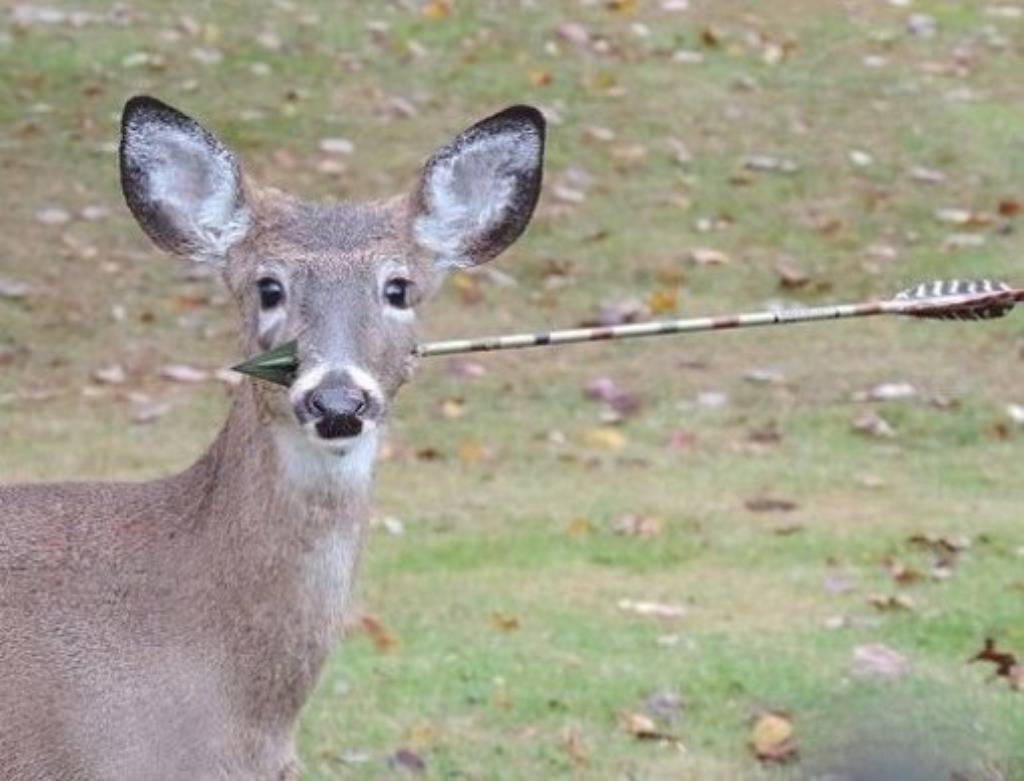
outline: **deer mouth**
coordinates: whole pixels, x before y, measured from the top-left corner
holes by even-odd
[[[326,440],[332,440],[350,438],[357,436],[363,432],[364,422],[357,414],[345,414],[322,417],[314,423],[314,429],[319,436]]]

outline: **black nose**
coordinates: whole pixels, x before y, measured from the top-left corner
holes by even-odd
[[[326,439],[355,436],[362,432],[363,422],[359,415],[364,413],[368,404],[368,396],[363,390],[347,385],[324,385],[313,390],[307,395],[306,404],[310,416],[316,420],[317,434]]]

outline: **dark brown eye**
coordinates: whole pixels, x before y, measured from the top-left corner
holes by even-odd
[[[260,305],[263,310],[268,310],[278,306],[284,301],[284,289],[282,285],[278,280],[269,277],[265,277],[257,280],[257,286],[260,298]]]
[[[412,284],[410,280],[402,278],[395,278],[390,280],[385,284],[383,294],[385,300],[389,305],[398,309],[407,309],[410,305],[410,290]]]

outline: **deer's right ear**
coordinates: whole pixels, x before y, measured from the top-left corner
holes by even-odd
[[[251,218],[245,202],[239,165],[234,155],[197,122],[173,108],[151,97],[137,96],[128,101],[123,111],[120,156],[122,189],[128,205],[141,227],[158,246],[173,253],[202,261],[221,262],[231,247],[243,238],[249,229]]]

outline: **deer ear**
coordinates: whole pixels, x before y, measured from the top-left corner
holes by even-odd
[[[520,236],[531,218],[540,192],[546,123],[538,110],[528,106],[513,106],[474,125],[436,153],[426,164],[416,196],[414,234],[418,243],[436,256],[442,267],[465,267],[484,263],[494,258]]]
[[[250,214],[245,204],[240,170],[235,156],[212,135],[195,121],[173,108],[151,97],[137,96],[128,101],[123,111],[120,156],[122,189],[128,205],[141,227],[158,246],[173,253],[202,261],[221,262],[231,247],[244,237],[250,225]]]

